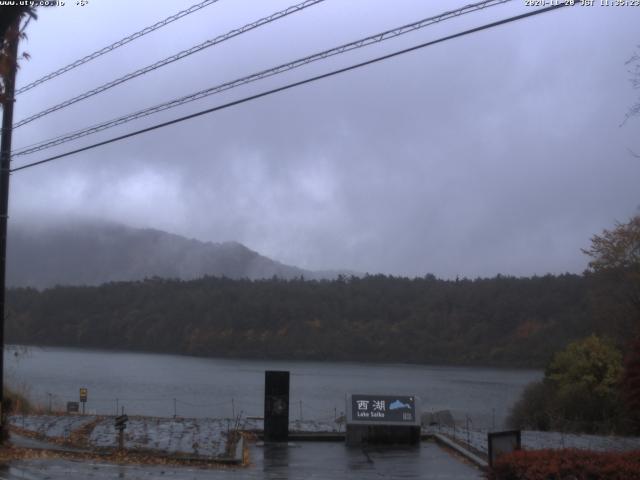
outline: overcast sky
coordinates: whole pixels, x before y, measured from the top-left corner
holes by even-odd
[[[640,43],[640,7],[597,6],[565,8],[416,51],[384,62],[20,172],[11,175],[11,222],[39,222],[78,217],[110,220],[138,227],[152,227],[207,241],[235,240],[279,261],[311,269],[340,268],[414,276],[432,273],[440,277],[544,274],[583,271],[587,261],[579,249],[588,246],[591,235],[637,213],[640,205],[640,162],[628,149],[640,151],[640,117],[620,126],[639,92],[632,89],[626,63]],[[14,148],[87,126],[371,34],[424,18],[469,3],[462,1],[329,0],[160,69],[15,130]],[[17,97],[16,121],[129,72],[293,4],[296,0],[223,0]],[[18,72],[18,87],[190,5],[196,1],[90,0],[83,8],[68,0],[65,7],[38,9],[38,20],[29,24],[21,49],[31,55]],[[220,94],[44,152],[14,159],[14,166],[255,93],[531,9],[520,0],[492,8]]]

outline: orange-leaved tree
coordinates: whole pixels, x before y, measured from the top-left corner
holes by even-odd
[[[636,214],[627,223],[617,223],[612,230],[604,230],[601,234],[592,236],[590,247],[582,251],[591,257],[588,274],[593,278],[596,287],[594,291],[597,314],[600,318],[600,325],[606,328],[616,324],[619,328],[615,335],[619,340],[626,341],[636,334],[640,334],[640,214]],[[605,333],[614,334],[610,331]]]
[[[26,17],[29,19],[36,18],[35,11],[35,7],[19,5],[2,5],[0,8],[0,104],[4,105],[7,100],[13,100],[6,98],[5,91],[6,77],[16,64],[18,59],[11,55],[9,47],[10,43],[18,36],[24,36],[24,27],[21,31],[19,26],[22,19]],[[28,54],[25,53],[23,57],[28,58]]]
[[[640,433],[640,334],[631,344],[625,359],[622,380],[621,384],[622,388],[623,398],[631,424],[631,429],[636,433]]]

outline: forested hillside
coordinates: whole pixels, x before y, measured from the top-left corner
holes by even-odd
[[[187,238],[159,230],[134,228],[106,222],[77,221],[58,225],[46,224],[38,226],[16,224],[9,230],[7,272],[8,284],[12,286],[44,288],[60,285],[99,285],[106,282],[121,281],[135,281],[154,276],[190,280],[207,275],[257,279],[276,277],[283,278],[293,278],[302,276],[315,279],[334,278],[341,272],[329,271],[311,271],[280,263],[262,255],[237,242],[211,243]]]
[[[136,282],[110,283],[95,287],[58,287],[42,291],[31,289],[11,289],[8,294],[7,341],[14,343],[153,351],[225,357],[353,360],[518,366],[543,366],[554,352],[564,347],[568,341],[590,334],[594,330],[589,293],[590,276],[567,275],[524,278],[497,277],[490,279],[444,281],[431,276],[415,279],[397,278],[380,275],[324,281],[290,280],[240,280],[212,277],[189,281],[154,279]]]

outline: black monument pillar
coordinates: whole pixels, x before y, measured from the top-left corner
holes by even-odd
[[[265,371],[265,378],[264,420],[264,440],[267,442],[284,442],[288,441],[289,403],[289,396],[290,374],[288,371]]]

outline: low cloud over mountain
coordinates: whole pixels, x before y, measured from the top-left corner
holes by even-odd
[[[254,279],[271,277],[290,278],[302,276],[306,278],[332,278],[339,272],[314,272],[283,264],[265,257],[237,242],[212,243],[195,240],[154,229],[139,229],[111,223],[82,222],[57,226],[28,227],[21,225],[13,225],[9,228],[7,271],[8,284],[12,286],[28,286],[43,288],[59,285],[94,285],[112,281],[137,280],[154,276],[168,278],[193,279],[207,275]]]

